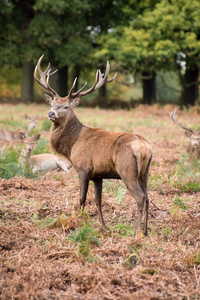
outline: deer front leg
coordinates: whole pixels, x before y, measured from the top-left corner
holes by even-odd
[[[103,218],[101,206],[102,190],[102,181],[104,180],[100,179],[96,179],[92,181],[94,182],[95,195],[95,201],[98,211],[100,222],[103,225],[105,225],[104,219]]]
[[[83,172],[78,172],[80,188],[80,207],[84,210],[86,199],[88,189],[89,181],[87,174]]]

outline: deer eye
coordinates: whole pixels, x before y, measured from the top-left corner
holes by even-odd
[[[65,107],[64,105],[64,109],[68,109],[68,108],[67,104]]]

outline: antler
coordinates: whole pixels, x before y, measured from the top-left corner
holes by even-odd
[[[59,96],[57,92],[52,88],[50,87],[49,82],[49,76],[50,76],[57,72],[58,70],[53,71],[55,72],[50,73],[51,69],[50,66],[50,62],[48,65],[45,71],[43,73],[41,70],[40,66],[42,59],[44,55],[44,53],[39,59],[37,64],[35,68],[34,75],[35,78],[38,83],[54,96]],[[40,76],[40,79],[37,78],[37,70]]]
[[[117,73],[113,76],[114,77],[108,80],[108,78],[107,80],[109,73],[110,69],[110,65],[108,61],[107,62],[105,75],[99,70],[97,70],[94,84],[93,85],[90,89],[87,90],[82,92],[82,91],[85,87],[87,84],[87,82],[85,83],[81,89],[74,93],[72,93],[73,90],[76,83],[77,78],[75,78],[74,82],[71,88],[68,96],[66,97],[69,98],[71,100],[78,96],[81,97],[86,95],[92,92],[97,90],[101,87],[106,83],[111,82],[116,78],[117,74]]]
[[[180,121],[177,121],[176,118],[176,108],[173,112],[169,112],[169,115],[171,118],[175,123],[176,124],[183,129],[193,134],[195,132],[191,131],[193,130],[189,128],[189,129],[185,127],[182,125],[181,125]]]
[[[78,96],[81,97],[86,95],[101,88],[105,83],[111,82],[116,78],[117,74],[117,73],[110,79],[108,79],[110,68],[109,62],[107,60],[107,63],[105,75],[99,70],[97,70],[96,74],[95,81],[92,87],[85,91],[82,90],[87,86],[87,81],[77,92],[73,93],[72,92],[75,86],[77,80],[77,76],[75,79],[67,97],[70,101]],[[39,58],[39,59],[34,72],[34,76],[37,82],[49,92],[54,96],[59,96],[56,91],[52,89],[49,85],[49,76],[53,75],[57,70],[53,71],[55,72],[50,73],[51,69],[50,68],[50,62],[49,64],[44,72],[41,71],[40,65],[44,54]],[[37,78],[37,70],[40,75],[40,79]]]

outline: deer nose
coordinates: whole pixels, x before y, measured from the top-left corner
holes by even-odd
[[[28,148],[28,150],[30,153],[32,149],[30,148]]]
[[[48,119],[49,118],[55,117],[55,112],[53,111],[49,111],[47,115]]]
[[[196,141],[194,144],[194,147],[198,147],[198,143]]]

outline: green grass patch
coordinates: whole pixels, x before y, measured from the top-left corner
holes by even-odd
[[[31,166],[27,164],[24,169],[20,166],[19,161],[18,161],[21,150],[21,147],[19,147],[16,149],[15,149],[12,147],[7,147],[1,152],[0,159],[0,177],[8,180],[8,179],[12,178],[16,176],[22,176],[30,178],[37,178],[37,174],[33,174]]]
[[[37,221],[37,222],[40,227],[41,229],[42,227],[42,229],[51,225],[56,221],[57,217],[52,217],[54,218],[48,218],[40,220]]]
[[[35,155],[43,153],[48,153],[52,152],[50,150],[50,146],[49,141],[46,137],[42,137],[44,138],[40,139],[33,150],[32,155]]]
[[[49,119],[44,119],[46,120],[43,120],[41,129],[45,131],[49,131],[51,127],[52,123]]]
[[[186,192],[196,192],[200,191],[200,160],[196,159],[197,160],[193,160],[189,159],[189,153],[182,155],[181,159],[178,161],[176,171],[175,169],[175,174],[172,174],[170,180],[172,185],[180,189],[181,191]]]
[[[115,181],[111,181],[107,179],[105,179],[104,182],[104,192],[108,193],[112,193],[117,201],[119,202],[117,203],[122,203],[123,200],[126,194],[127,190],[127,189],[120,185],[119,182]]]
[[[162,184],[164,180],[162,175],[155,173],[149,175],[148,185],[149,189],[157,188],[158,187]]]
[[[113,232],[114,233],[118,235],[116,236],[120,236],[124,237],[129,236],[134,236],[135,232],[135,228],[134,230],[133,225],[126,223],[119,223],[115,225],[110,227],[110,228]]]
[[[182,198],[182,199],[177,195],[175,195],[174,202],[174,207],[176,207],[180,208],[185,211],[187,210],[187,206],[183,203],[187,201],[187,199],[186,198]]]

